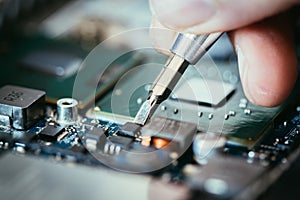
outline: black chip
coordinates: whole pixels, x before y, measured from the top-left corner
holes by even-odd
[[[129,145],[133,142],[133,139],[128,137],[116,136],[112,136],[107,140],[109,141],[114,144],[114,145],[119,146],[124,149],[128,149]]]
[[[89,151],[85,150],[87,149],[82,146],[80,146],[74,145],[76,146],[72,146],[70,149],[72,152],[85,154]]]
[[[39,138],[46,141],[52,141],[50,142],[56,141],[58,137],[64,130],[64,128],[59,126],[48,126],[42,130],[38,135]]]
[[[83,143],[84,143],[86,148],[90,151],[94,151],[96,150],[98,146],[103,146],[106,142],[107,141],[105,133],[106,132],[103,128],[97,127],[92,127],[92,130],[91,130],[87,132],[86,133],[82,139],[83,139]]]
[[[28,144],[34,140],[35,140],[36,136],[36,134],[32,133],[25,132],[23,133],[17,137],[13,136],[14,141],[15,145],[17,143],[25,144]]]
[[[12,135],[7,133],[1,132],[0,133],[0,149],[3,148],[10,148],[12,144],[13,139]]]
[[[139,134],[139,132],[141,128],[141,126],[137,124],[130,122],[125,123],[122,127],[121,125],[121,127],[117,134],[120,135],[128,137],[137,137]]]
[[[86,139],[90,139],[94,140],[98,142],[100,140],[101,136],[103,136],[105,134],[105,130],[103,128],[97,127],[93,127],[93,129],[86,134],[85,137]]]

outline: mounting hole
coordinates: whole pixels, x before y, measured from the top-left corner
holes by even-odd
[[[59,100],[58,99],[57,105],[61,107],[73,107],[78,105],[78,104],[77,100],[70,98],[64,98]]]

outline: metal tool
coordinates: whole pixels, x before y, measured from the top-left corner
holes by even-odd
[[[199,60],[209,49],[222,34],[221,32],[211,34],[197,35],[186,33],[179,33],[171,49],[171,51],[173,54],[169,59],[150,89],[149,94],[147,100],[143,103],[138,112],[133,122],[143,126],[152,115],[158,106],[161,102],[167,99],[179,80],[182,75],[189,65],[190,64],[196,64]]]

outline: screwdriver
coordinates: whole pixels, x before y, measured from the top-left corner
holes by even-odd
[[[164,67],[150,88],[147,100],[143,103],[136,115],[133,122],[137,124],[144,125],[153,114],[161,102],[167,99],[186,69],[191,64],[193,65],[197,63],[215,42],[219,39],[223,32],[217,32],[215,33],[198,35],[187,33],[179,33],[171,49],[170,50],[172,53]]]

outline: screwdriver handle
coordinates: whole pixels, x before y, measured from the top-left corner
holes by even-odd
[[[215,33],[198,35],[187,33],[179,33],[171,49],[171,52],[183,58],[191,64],[196,64],[199,60],[209,49],[218,39],[222,34],[222,32],[217,32]]]

